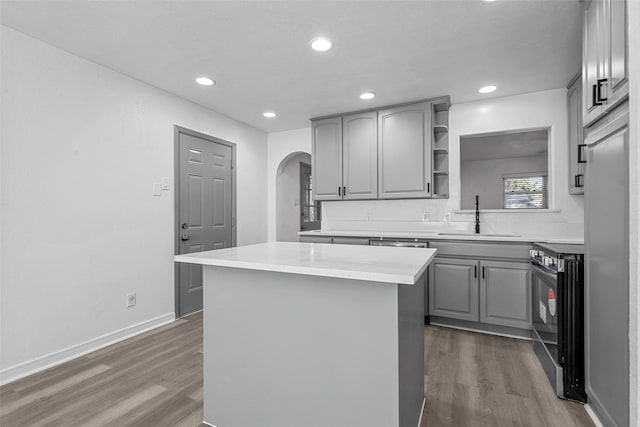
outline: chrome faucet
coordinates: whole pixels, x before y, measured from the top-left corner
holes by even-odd
[[[479,197],[477,194],[475,197],[475,213],[476,217],[475,222],[475,233],[478,234],[480,233],[480,225],[479,206]]]

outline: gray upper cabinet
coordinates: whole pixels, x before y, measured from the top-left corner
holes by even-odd
[[[346,116],[312,121],[313,149],[313,200],[373,199],[377,198],[377,112],[369,112]]]
[[[592,0],[585,11],[583,31],[583,59],[582,82],[583,86],[582,103],[583,125],[588,126],[628,97],[628,74],[627,31],[628,25],[626,0]]]
[[[342,117],[336,117],[322,120],[314,121],[312,125],[313,150],[312,157],[312,174],[313,178],[312,191],[314,200],[336,200],[341,199],[342,175]]]
[[[474,260],[436,257],[429,268],[429,313],[430,315],[478,322],[479,318],[478,307],[478,262]]]
[[[532,326],[531,305],[531,273],[529,263],[524,263],[489,261],[480,261],[480,322],[497,325],[513,327],[524,329],[528,329]]]
[[[378,130],[379,134],[378,149],[378,197],[387,199],[398,198],[419,198],[430,197],[432,172],[431,157],[431,103],[425,102],[386,110],[378,112]]]
[[[580,78],[578,74],[569,85],[567,99],[568,125],[569,172],[569,194],[584,194],[584,184],[585,154],[583,141],[581,97],[582,89]]]
[[[342,193],[343,199],[375,199],[377,195],[377,112],[366,112],[342,117],[343,129],[343,149],[342,181],[343,189]]]

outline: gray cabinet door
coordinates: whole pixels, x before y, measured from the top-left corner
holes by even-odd
[[[480,261],[480,322],[497,325],[526,329],[530,329],[532,324],[531,313],[531,276],[530,265],[526,263],[489,261]]]
[[[607,0],[605,8],[605,30],[608,37],[605,47],[607,89],[606,98],[607,96],[606,109],[608,110],[615,106],[628,95],[628,75],[627,30],[628,26],[627,15],[627,0]]]
[[[340,199],[339,190],[342,186],[342,117],[313,121],[312,124],[313,151],[312,168],[312,173],[313,179],[312,190],[314,200],[336,200]]]
[[[477,277],[478,269],[478,262],[474,260],[446,258],[440,258],[436,257],[429,268],[429,315],[472,321],[478,321],[478,281]]]
[[[372,112],[343,116],[343,167],[342,171],[344,191],[343,199],[377,199],[377,112]]]
[[[605,0],[593,0],[585,12],[583,31],[583,67],[582,71],[583,87],[583,108],[583,122],[585,126],[596,120],[604,112],[603,105],[594,105],[594,95],[597,95],[597,90],[594,94],[594,89],[598,84],[598,80],[605,78],[604,59],[604,44],[603,40],[604,36],[604,16]]]
[[[581,146],[583,143],[581,97],[581,83],[579,79],[572,83],[568,89],[567,101],[568,123],[569,174],[569,194],[584,194],[584,163],[579,162],[585,156]]]
[[[585,303],[586,365],[586,390],[592,407],[605,426],[629,426],[629,293],[630,289],[629,270],[629,139],[628,116],[624,116],[611,122],[604,128],[592,133],[588,139],[587,188],[585,196],[586,299]]]
[[[429,197],[431,193],[431,178],[432,174],[431,155],[431,108],[429,102],[385,110],[378,112],[378,194],[379,198],[418,198]]]

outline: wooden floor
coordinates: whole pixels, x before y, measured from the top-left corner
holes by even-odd
[[[202,422],[202,317],[199,313],[48,370],[0,387],[0,427],[50,426],[180,426],[189,427],[206,426]],[[430,326],[425,329],[427,402],[421,427],[463,426],[536,426],[563,427],[592,425],[582,405],[557,399],[533,353],[529,342]]]
[[[421,427],[466,426],[522,426],[553,427],[594,426],[581,404],[557,398],[533,351],[531,342],[434,326],[430,326],[425,329],[426,367],[426,389],[427,401]]]

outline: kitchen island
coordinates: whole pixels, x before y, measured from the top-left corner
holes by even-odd
[[[435,249],[425,249],[273,242],[176,256],[175,261],[203,265],[204,289],[203,357],[204,361],[204,422],[218,427],[238,426],[247,427],[377,427],[418,427],[424,401],[424,272],[436,253]]]

